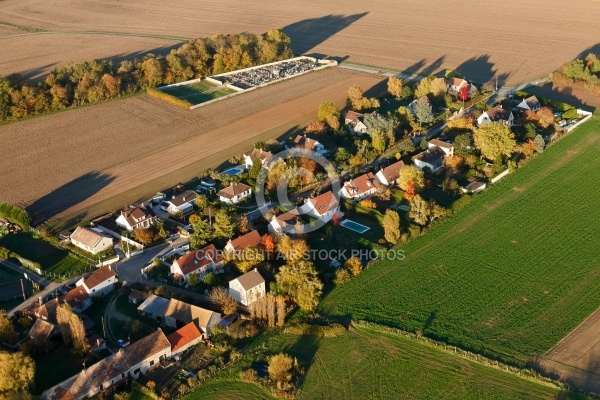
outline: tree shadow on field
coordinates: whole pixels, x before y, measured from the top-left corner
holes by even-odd
[[[31,215],[33,226],[38,225],[85,200],[98,192],[113,181],[114,177],[108,174],[97,172],[90,172],[65,184],[31,203],[26,209]]]
[[[595,45],[591,46],[584,50],[580,52],[578,56],[575,58],[583,58],[587,57],[588,54],[592,53],[598,55],[600,55],[600,43],[596,43]]]
[[[470,58],[471,59],[465,61],[455,69],[468,80],[478,84],[484,84],[491,81],[495,86],[497,81],[498,88],[502,87],[507,81],[510,76],[510,73],[505,73],[499,74],[493,63],[490,60],[490,56],[486,54]]]
[[[316,18],[307,19],[290,24],[283,28],[284,33],[290,37],[293,49],[296,54],[305,54],[334,35],[341,31],[368,14],[368,12],[354,14],[353,15],[332,14]]]
[[[167,55],[171,50],[179,48],[179,47],[186,42],[182,41],[175,44],[167,46],[157,47],[153,49],[120,54],[105,58],[113,63],[113,67],[117,68],[121,62],[125,60],[129,60],[140,59],[149,54],[152,54],[158,56],[163,55]]]
[[[543,85],[528,87],[526,91],[540,97],[558,101],[566,103],[575,107],[584,109],[593,112],[600,106],[600,95],[596,95],[592,93],[587,93],[583,91],[577,91],[570,87],[559,87],[550,82]]]

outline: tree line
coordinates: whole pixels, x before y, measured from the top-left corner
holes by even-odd
[[[194,39],[173,50],[166,56],[150,54],[133,60],[124,60],[116,66],[109,60],[92,60],[79,63],[69,63],[56,67],[43,81],[35,83],[15,74],[5,77],[0,75],[0,123],[85,104],[90,104],[129,95],[158,86],[230,71],[293,57],[290,38],[280,29],[273,29],[261,35],[246,33],[231,35],[216,35],[206,38]]]
[[[580,59],[576,59],[564,65],[558,70],[550,74],[550,80],[557,85],[562,86],[575,86],[584,90],[596,93],[600,93],[600,59],[597,54],[590,53],[584,58]]]

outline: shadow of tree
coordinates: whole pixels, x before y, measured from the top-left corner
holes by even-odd
[[[490,55],[486,54],[470,58],[459,65],[456,69],[456,71],[463,75],[468,80],[478,84],[483,84],[489,82],[497,83],[498,88],[502,87],[507,81],[510,75],[509,73],[503,73],[499,74],[490,60]]]
[[[38,225],[42,223],[90,197],[105,187],[113,181],[114,177],[108,174],[97,172],[90,172],[65,184],[51,192],[36,200],[26,207],[32,218],[33,225]]]
[[[305,54],[334,35],[341,31],[368,14],[367,11],[362,13],[348,15],[332,14],[316,18],[307,19],[290,24],[282,29],[291,39],[293,49],[296,54]],[[321,54],[313,56],[323,56]]]
[[[582,108],[594,112],[600,105],[600,95],[596,95],[592,93],[587,93],[581,90],[576,90],[570,87],[558,87],[549,82],[540,86],[534,86],[527,88],[527,91],[537,96],[563,102],[578,108]]]

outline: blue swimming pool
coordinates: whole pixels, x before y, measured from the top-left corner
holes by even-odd
[[[341,222],[341,226],[361,234],[369,230],[370,230],[370,228],[366,226],[350,220],[345,219],[347,220],[345,220]]]
[[[245,166],[243,165],[239,165],[234,167],[233,167],[226,170],[222,172],[222,174],[227,175],[237,175],[243,172],[245,168]]]

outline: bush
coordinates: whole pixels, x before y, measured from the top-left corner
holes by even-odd
[[[369,199],[365,199],[361,201],[360,200],[360,205],[365,208],[375,209],[377,207],[376,204],[373,200]]]
[[[180,99],[176,97],[161,91],[153,88],[148,88],[146,92],[152,97],[157,98],[170,104],[185,109],[189,109],[193,104],[185,100]]]
[[[562,114],[562,118],[567,119],[572,119],[577,118],[578,114],[576,109],[569,109]]]
[[[15,223],[21,226],[24,231],[28,231],[31,223],[31,218],[28,212],[16,206],[6,203],[0,203],[0,217],[3,217],[12,223]]]
[[[246,370],[241,372],[240,375],[242,380],[249,382],[254,382],[256,381],[258,377],[257,372],[253,369],[248,369]]]

